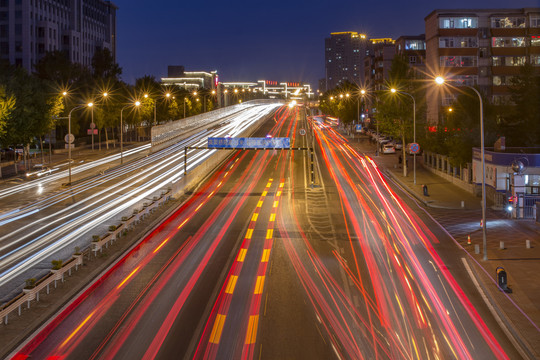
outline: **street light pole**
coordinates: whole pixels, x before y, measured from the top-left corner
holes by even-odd
[[[81,105],[74,108],[69,112],[68,117],[68,136],[69,140],[71,140],[71,135],[72,137],[71,130],[71,115],[73,111],[86,107],[86,106],[91,107],[93,106],[93,103],[90,103],[86,105]],[[72,163],[71,150],[71,142],[72,141],[68,141],[68,173],[69,175],[68,180],[70,186],[71,184],[72,180],[71,161]]]
[[[408,96],[413,100],[413,143],[416,143],[416,105],[414,96],[409,93],[398,90],[394,91]],[[414,153],[413,156],[413,183],[416,184],[416,153]],[[405,144],[402,145],[405,146]]]
[[[141,102],[137,101],[133,104],[129,104],[125,106],[121,109],[120,126],[120,140],[121,160],[121,164],[123,164],[123,112],[126,108],[134,105],[135,106],[139,106]]]
[[[483,104],[482,97],[478,90],[471,86],[467,85],[461,85],[470,89],[478,96],[480,108],[480,120],[481,154],[482,178],[482,225],[483,247],[483,260],[486,261],[488,260],[487,253],[487,236],[486,231],[487,227],[486,218],[486,199],[485,176],[485,159],[484,136],[484,129],[483,108]],[[445,79],[439,76],[435,80],[437,84],[442,85],[445,81]]]

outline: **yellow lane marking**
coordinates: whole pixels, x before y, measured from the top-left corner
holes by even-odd
[[[266,186],[267,188],[271,186],[271,182],[268,182]]]
[[[253,229],[248,229],[245,237],[247,239],[251,239],[253,233]]]
[[[283,188],[284,187],[284,183],[282,183],[284,182],[280,183],[280,187]]]
[[[217,344],[219,343],[224,324],[226,317],[226,315],[224,315],[218,314],[215,321],[209,341],[212,343]]]
[[[247,251],[247,249],[243,248],[240,250],[238,257],[237,258],[238,263],[239,262],[243,262],[245,258]]]
[[[167,238],[152,252],[155,253],[164,245],[165,245],[165,243],[170,239],[169,237]]]
[[[276,193],[277,198],[278,197],[282,195],[280,194],[283,192],[279,191]]]
[[[245,344],[252,344],[256,342],[256,341],[258,322],[259,315],[252,315],[254,316],[250,316],[249,320],[247,333],[246,335]]]
[[[270,217],[270,222],[271,222],[275,221],[276,215],[275,213],[272,213]]]
[[[277,207],[279,203],[279,201],[274,201],[273,207],[276,208],[277,208]]]
[[[261,294],[263,290],[264,286],[265,275],[262,276],[258,276],[257,279],[256,283],[255,288],[254,294]]]
[[[261,260],[261,262],[267,262],[269,261],[269,257],[270,255],[271,249],[264,249],[263,252]]]
[[[93,316],[94,312],[91,313],[91,314],[87,316],[81,324],[71,333],[61,345],[60,348],[64,347],[79,331],[90,319]]]
[[[140,266],[139,266],[133,270],[117,287],[117,289],[120,289],[124,284],[125,283],[138,271]]]
[[[271,239],[273,235],[273,229],[267,229],[266,239]]]
[[[257,207],[262,207],[263,203],[263,202],[264,201],[260,200],[257,205]]]
[[[229,281],[226,288],[226,293],[231,294],[234,292],[235,286],[237,282],[238,276],[232,275],[229,279]]]
[[[266,197],[267,195],[267,191],[265,190],[264,192],[263,190],[262,197]]]
[[[253,222],[257,221],[258,215],[258,213],[254,213],[252,217],[251,221],[255,221]]]

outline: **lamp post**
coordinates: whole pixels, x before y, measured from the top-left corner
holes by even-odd
[[[358,123],[360,123],[360,100],[363,99],[366,93],[366,91],[365,89],[361,89],[360,92],[361,95],[358,100],[358,107],[357,111]]]
[[[136,103],[126,105],[121,109],[120,126],[120,140],[121,160],[121,164],[123,164],[123,112],[127,107],[134,106],[138,107],[141,103],[138,101],[134,102]]]
[[[392,93],[400,93],[409,96],[413,101],[413,143],[416,143],[416,105],[414,96],[409,93],[398,90],[397,90],[393,88],[391,90]],[[413,156],[413,183],[416,184],[416,153],[414,153]],[[406,161],[404,158],[404,167],[406,167]],[[405,149],[405,144],[403,144],[403,149]]]
[[[71,150],[71,145],[74,139],[73,135],[71,133],[71,115],[73,111],[84,108],[85,107],[92,107],[94,103],[89,103],[85,105],[81,105],[77,106],[70,111],[68,115],[68,134],[67,136],[70,141],[68,141],[68,161],[69,185],[71,185],[72,180],[71,161],[72,163]]]
[[[468,88],[475,92],[478,97],[479,101],[480,119],[481,155],[482,177],[482,224],[483,246],[483,259],[484,261],[488,260],[487,253],[487,241],[486,230],[487,226],[486,219],[486,200],[485,177],[485,161],[484,138],[484,131],[483,108],[483,104],[482,97],[478,90],[471,86],[467,85],[461,85]],[[446,80],[440,76],[435,79],[436,83],[440,85],[444,84]]]

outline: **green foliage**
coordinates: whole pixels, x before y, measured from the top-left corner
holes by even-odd
[[[4,87],[0,85],[0,139],[6,135],[6,130],[8,121],[15,107],[15,100],[14,96],[7,96]]]
[[[58,270],[62,268],[63,262],[62,260],[54,260],[50,263],[52,263],[52,269],[54,270]]]
[[[350,124],[358,118],[358,111],[359,101],[361,101],[360,88],[352,83],[347,82],[341,86],[327,92],[322,96],[320,108],[323,113],[339,118],[342,123]]]
[[[35,278],[30,278],[25,281],[25,287],[26,289],[30,289],[34,288],[37,281]]]

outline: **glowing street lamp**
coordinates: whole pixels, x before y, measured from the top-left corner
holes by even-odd
[[[473,87],[464,84],[460,84],[460,85],[468,88],[475,92],[478,97],[479,101],[480,109],[480,121],[481,153],[482,175],[482,223],[483,245],[483,260],[485,261],[488,259],[487,254],[487,243],[486,230],[487,226],[486,219],[486,200],[485,177],[485,161],[484,138],[484,131],[483,108],[483,104],[482,97],[478,90]],[[443,85],[446,81],[443,77],[439,76],[435,78],[435,82],[439,85]]]
[[[128,107],[134,106],[137,107],[141,105],[140,101],[135,101],[134,103],[125,105],[121,110],[120,125],[120,140],[121,160],[121,164],[123,164],[123,118],[123,111]]]
[[[91,101],[90,103],[83,105],[78,106],[74,108],[69,112],[68,117],[68,134],[67,136],[69,141],[67,141],[68,143],[68,161],[69,185],[71,185],[72,179],[71,174],[72,176],[71,165],[72,160],[71,153],[71,147],[73,140],[74,142],[74,137],[71,133],[71,115],[73,111],[87,107],[91,107],[94,105]]]
[[[400,91],[392,87],[391,92],[394,93],[400,93],[409,96],[413,101],[413,143],[416,143],[416,105],[414,96],[406,92]],[[416,184],[416,153],[414,153],[413,156],[413,183]],[[405,159],[404,161],[404,173],[406,173],[406,169],[407,165]],[[403,151],[406,149],[404,148],[405,144],[403,144]]]

